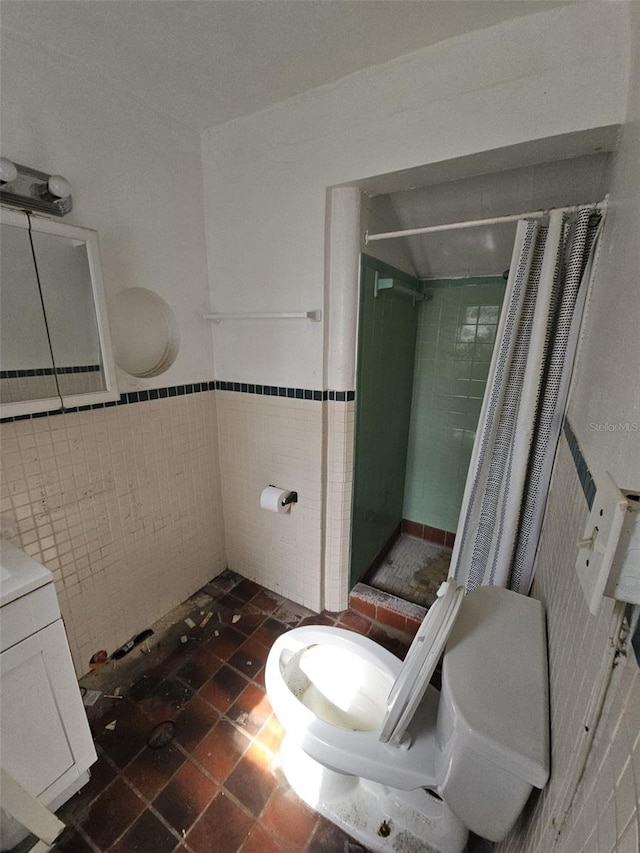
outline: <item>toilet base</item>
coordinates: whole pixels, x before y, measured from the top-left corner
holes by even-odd
[[[289,783],[298,796],[311,807],[375,853],[458,853],[462,853],[467,842],[468,830],[443,801],[424,790],[403,791],[361,778],[332,771],[307,755],[288,735],[281,745],[282,768]]]

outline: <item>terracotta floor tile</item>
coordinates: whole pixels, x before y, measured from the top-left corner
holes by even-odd
[[[228,661],[229,665],[243,673],[248,679],[254,679],[258,674],[262,668],[263,664],[249,657],[242,646]]]
[[[237,585],[218,598],[218,602],[221,607],[233,613],[238,612],[245,602],[245,600],[236,595],[235,592]]]
[[[185,760],[183,753],[170,743],[165,747],[158,749],[145,748],[124,770],[124,776],[147,800],[151,800],[175,773]]]
[[[60,819],[65,823],[77,818],[104,789],[109,784],[115,779],[116,773],[103,752],[98,749],[98,761],[91,766],[90,770],[91,776],[90,781],[57,812]]]
[[[281,789],[274,796],[265,809],[261,817],[261,822],[266,828],[270,829],[291,845],[293,849],[300,849],[311,839],[316,823],[317,815],[302,802],[291,790]]]
[[[273,613],[281,603],[280,599],[275,597],[264,589],[251,599],[251,603],[255,606],[259,608],[265,613]]]
[[[155,687],[152,692],[138,703],[138,708],[156,725],[167,720],[173,720],[177,714],[186,704],[194,694],[193,690],[183,683],[172,678],[163,681]]]
[[[218,786],[208,778],[190,761],[186,761],[156,798],[153,802],[153,806],[175,829],[181,836],[183,830],[188,831],[195,821],[209,804],[218,791]]]
[[[233,627],[227,626],[219,630],[219,636],[211,638],[206,644],[206,648],[210,649],[216,657],[223,661],[228,660],[246,640],[246,636]]]
[[[289,629],[289,626],[270,617],[253,633],[253,638],[262,644],[269,649],[275,640]]]
[[[251,683],[240,695],[235,703],[227,713],[228,717],[254,736],[258,732],[272,712],[271,705],[265,691]]]
[[[242,579],[231,591],[233,595],[243,600],[248,602],[256,595],[263,591],[263,587],[260,585],[248,579]]]
[[[322,625],[333,626],[335,621],[334,619],[322,614],[317,615],[311,616],[306,617],[300,621],[299,626],[300,627],[311,625]]]
[[[287,848],[283,846],[274,836],[266,831],[261,825],[257,824],[253,829],[241,849],[241,853],[287,853]],[[339,853],[336,849],[335,853]]]
[[[274,754],[278,754],[283,738],[284,740],[285,733],[282,727],[273,713],[267,720],[255,738],[268,750]]]
[[[394,635],[388,633],[385,629],[375,622],[372,626],[368,636],[377,643],[385,648],[398,657],[400,657],[402,652],[407,645]]]
[[[142,814],[125,834],[110,850],[114,853],[151,853],[171,853],[181,842],[148,810]]]
[[[176,670],[173,677],[183,682],[196,691],[221,667],[222,663],[218,658],[216,658],[211,650],[203,647],[200,651],[205,653],[199,657],[197,653],[191,656],[180,668]]]
[[[210,639],[205,642],[193,653],[192,658],[203,670],[207,670],[210,678],[219,669],[222,664],[221,659],[215,654],[214,645],[220,639],[212,635]]]
[[[277,784],[277,779],[270,771],[266,755],[259,747],[252,745],[246,752],[227,779],[224,787],[237,798],[254,816],[258,817]]]
[[[186,841],[190,849],[197,853],[237,853],[253,826],[255,822],[223,792],[220,792],[197,822],[188,835]]]
[[[247,687],[248,681],[236,671],[225,665],[201,688],[198,695],[219,711],[223,713],[227,712],[243,690]]]
[[[89,853],[83,834],[100,850],[118,853],[202,853],[342,853],[346,843],[360,850],[343,832],[308,809],[285,784],[278,755],[284,733],[273,713],[264,689],[264,666],[272,643],[300,617],[294,604],[231,572],[222,573],[209,606],[203,609],[223,614],[224,625],[214,616],[193,642],[176,645],[161,662],[137,679],[121,702],[114,702],[94,723],[100,757],[89,784],[63,808],[80,829],[69,828],[60,846],[61,853]],[[363,633],[371,627],[371,637],[401,656],[408,646],[401,636],[350,610],[337,614],[303,615],[298,624],[334,624],[339,617],[345,626]],[[169,718],[176,722],[175,742],[162,750],[150,750],[145,744],[155,724]],[[104,731],[104,725],[115,718],[116,731]],[[234,612],[242,616],[236,624],[229,624]],[[153,811],[146,809],[146,800],[152,800]],[[183,748],[193,756],[193,762],[184,756]],[[117,775],[111,761],[121,768]]]
[[[258,641],[253,635],[248,638],[241,648],[245,653],[249,653],[249,657],[253,660],[265,664],[269,653],[269,647]]]
[[[174,740],[182,745],[187,751],[192,751],[217,722],[219,718],[219,712],[207,702],[198,694],[190,699],[185,707],[176,718],[176,731]]]
[[[123,710],[118,714],[119,709],[114,710],[112,719],[116,720],[116,728],[112,731],[103,729],[98,739],[99,744],[107,755],[120,767],[124,767],[145,745],[153,726],[148,717],[136,706],[127,711],[123,701]]]
[[[269,617],[263,611],[252,603],[248,603],[243,605],[240,612],[241,619],[235,623],[234,627],[246,636],[250,635]]]
[[[67,826],[60,837],[59,836],[53,849],[57,853],[92,853],[93,848],[85,840],[73,826]]]
[[[84,831],[98,847],[106,849],[123,833],[145,808],[145,804],[129,786],[117,778],[92,804],[82,825]]]
[[[211,731],[196,748],[193,753],[194,758],[219,782],[224,782],[249,745],[249,739],[236,728],[225,720],[221,720]]]
[[[146,698],[153,693],[166,678],[155,670],[153,671],[144,673],[131,685],[127,691],[127,697],[132,703],[137,703]]]
[[[239,575],[226,568],[222,573],[210,581],[206,586],[207,590],[211,589],[215,590],[221,595],[225,594],[240,582],[243,578]]]
[[[370,619],[352,610],[346,610],[340,618],[338,625],[340,627],[346,627],[365,635],[367,634],[370,629],[372,624]]]

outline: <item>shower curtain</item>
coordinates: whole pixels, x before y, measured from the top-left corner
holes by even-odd
[[[589,206],[572,217],[555,210],[544,220],[523,220],[519,223],[490,373],[471,458],[449,575],[471,590],[482,585],[500,585],[528,594],[533,577],[533,567],[555,452],[561,428],[584,302],[602,216]]]

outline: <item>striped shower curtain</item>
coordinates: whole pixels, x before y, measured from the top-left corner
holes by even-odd
[[[556,448],[560,433],[586,292],[602,216],[587,206],[571,217],[557,210],[542,220],[523,220],[518,223],[515,244],[490,372],[470,463],[452,560],[450,574],[470,590],[483,585],[501,585],[528,595],[533,577],[533,568]]]

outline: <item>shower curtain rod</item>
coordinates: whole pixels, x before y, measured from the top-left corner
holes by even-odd
[[[606,201],[596,203],[570,206],[510,215],[438,225],[373,234],[365,231],[364,239],[365,245],[371,242],[402,237],[453,230],[457,230],[479,226],[497,224],[524,219],[542,218],[554,210],[571,213],[589,206],[595,210],[605,209]]]

